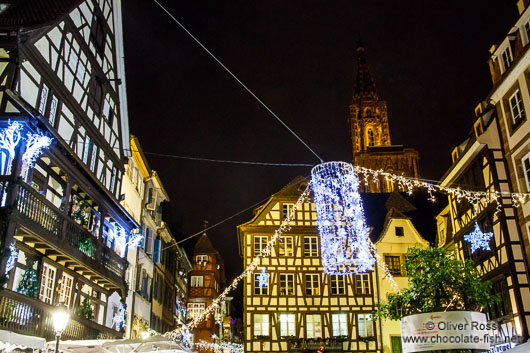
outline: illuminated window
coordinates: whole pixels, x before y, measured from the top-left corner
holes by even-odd
[[[357,321],[358,333],[360,337],[369,337],[374,336],[373,327],[372,315],[370,314],[364,313],[366,314],[357,314]]]
[[[513,124],[515,125],[519,123],[523,120],[525,119],[525,113],[523,104],[521,94],[519,90],[517,90],[509,99],[510,110],[511,112]]]
[[[56,268],[46,263],[43,263],[42,272],[41,283],[39,295],[39,300],[48,304],[52,304],[56,273]]]
[[[68,307],[70,306],[72,290],[73,281],[73,277],[63,272],[61,282],[59,294],[59,302],[64,304]]]
[[[191,287],[203,287],[203,276],[191,276]]]
[[[306,338],[322,338],[322,330],[321,315],[319,314],[307,314],[306,317]]]
[[[291,314],[283,313],[284,314],[279,314],[280,328],[280,336],[283,337],[291,336],[295,336],[295,314]]]
[[[306,274],[305,277],[305,287],[306,295],[319,295],[320,293],[320,285],[319,274]]]
[[[293,295],[294,293],[294,274],[284,273],[283,273],[279,275],[280,289],[280,295]]]
[[[335,313],[333,314],[332,315],[332,324],[333,336],[346,336],[348,335],[347,322],[347,314],[345,313]]]
[[[291,236],[283,236],[279,238],[278,242],[279,252],[279,256],[293,256],[293,248],[294,244],[293,237]]]
[[[263,336],[269,336],[269,314],[254,314],[254,337]]]
[[[283,203],[282,206],[282,220],[286,219],[291,213],[294,207],[294,204],[292,203]],[[294,218],[294,214],[292,218],[293,220]]]
[[[267,286],[260,286],[260,280],[259,282],[260,274],[254,274],[254,294],[257,295],[267,295],[268,293],[268,278],[267,281]]]
[[[400,258],[399,256],[385,256],[384,259],[387,266],[391,275],[401,275],[401,271]]]
[[[196,263],[201,265],[209,263],[208,262],[208,255],[198,255],[196,256],[195,257]]]
[[[254,256],[255,256],[261,253],[266,247],[268,240],[268,236],[256,236],[258,235],[254,236]]]
[[[526,191],[529,192],[530,192],[530,153],[528,153],[522,160],[522,165],[526,183]]]
[[[343,276],[336,275],[332,275],[330,276],[331,290],[331,294],[344,294],[345,292],[345,280]]]
[[[361,295],[371,294],[370,293],[370,278],[369,274],[356,274],[355,277],[355,286],[356,294]]]
[[[206,307],[205,303],[188,303],[187,308],[187,317],[188,319],[192,319],[199,318],[202,314],[204,311]]]
[[[318,237],[316,236],[307,236],[305,237],[304,238],[304,256],[309,257],[318,257]]]

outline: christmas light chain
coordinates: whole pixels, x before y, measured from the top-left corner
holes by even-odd
[[[485,201],[486,205],[491,203],[496,202],[498,206],[497,210],[500,210],[501,204],[500,199],[504,197],[509,197],[515,207],[519,207],[530,200],[530,193],[514,193],[499,191],[475,191],[465,190],[460,188],[448,187],[437,184],[433,184],[419,179],[387,173],[382,170],[375,170],[359,166],[354,166],[354,169],[358,176],[363,179],[364,185],[369,186],[369,177],[373,182],[377,183],[381,178],[396,185],[399,189],[406,190],[411,195],[414,189],[423,188],[427,190],[430,200],[434,202],[435,198],[434,192],[440,192],[449,194],[458,202],[465,199],[476,208],[480,203]]]
[[[199,348],[201,350],[211,350],[214,352],[219,352],[217,351],[225,352],[227,351],[231,353],[244,353],[244,349],[243,344],[234,343],[228,342],[223,342],[219,344],[215,343],[210,343],[203,341],[199,341],[201,342],[195,343],[195,346]]]
[[[225,289],[200,315],[192,320],[187,326],[181,327],[166,333],[163,335],[171,339],[177,339],[186,329],[191,330],[195,328],[209,317],[221,304],[230,291],[236,288],[239,282],[256,270],[261,259],[270,255],[273,248],[281,234],[291,229],[290,223],[294,216],[296,211],[304,201],[308,198],[310,191],[309,184],[291,209],[286,219],[283,220],[279,228],[275,232],[264,248],[252,261],[239,276],[235,278],[233,282],[228,286]]]

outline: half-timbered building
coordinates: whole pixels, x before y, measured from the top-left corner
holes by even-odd
[[[138,226],[119,203],[124,160],[129,149],[129,140],[123,57],[121,9],[119,0],[56,0],[28,1],[4,2],[0,8],[0,117],[1,239],[4,252],[11,246],[10,256],[2,261],[1,271],[8,279],[6,287],[0,294],[0,328],[48,338],[54,337],[49,313],[58,302],[64,303],[73,314],[63,335],[64,339],[114,338],[121,337],[123,303],[127,290],[125,279],[127,262],[125,258],[130,232]],[[37,282],[38,294],[27,288],[29,282]]]
[[[487,309],[487,318],[499,324],[499,331],[493,334],[506,337],[519,336],[527,340],[530,321],[530,293],[527,261],[525,255],[522,236],[518,221],[517,210],[509,193],[512,189],[506,160],[499,133],[499,121],[494,107],[483,104],[478,109],[473,131],[452,153],[453,163],[441,180],[441,186],[460,187],[469,190],[488,192],[507,192],[495,203],[487,203],[483,198],[475,206],[456,195],[448,197],[448,206],[437,216],[437,245],[455,250],[459,258],[473,260],[485,279],[492,281],[494,293],[499,294],[502,300],[497,304]],[[493,232],[493,236],[489,242],[490,250],[478,250],[472,253],[470,243],[463,237],[473,231],[476,222],[483,233]]]

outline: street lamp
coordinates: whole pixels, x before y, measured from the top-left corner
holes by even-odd
[[[56,340],[55,353],[59,353],[59,341],[62,333],[65,329],[69,319],[70,315],[66,307],[63,303],[59,303],[56,308],[52,313],[52,321],[53,325],[56,335]]]

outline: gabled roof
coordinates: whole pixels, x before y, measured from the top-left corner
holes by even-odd
[[[1,3],[10,5],[0,15],[0,27],[6,29],[27,28],[31,28],[43,26],[53,23],[69,13],[83,1],[81,0],[8,0]]]
[[[402,196],[399,192],[395,191],[390,194],[385,204],[385,207],[389,210],[394,209],[398,211],[404,212],[408,212],[416,210],[416,208]]]
[[[219,254],[218,252],[213,246],[206,233],[207,232],[204,232],[197,242],[194,248],[193,253],[194,255],[199,254]]]

